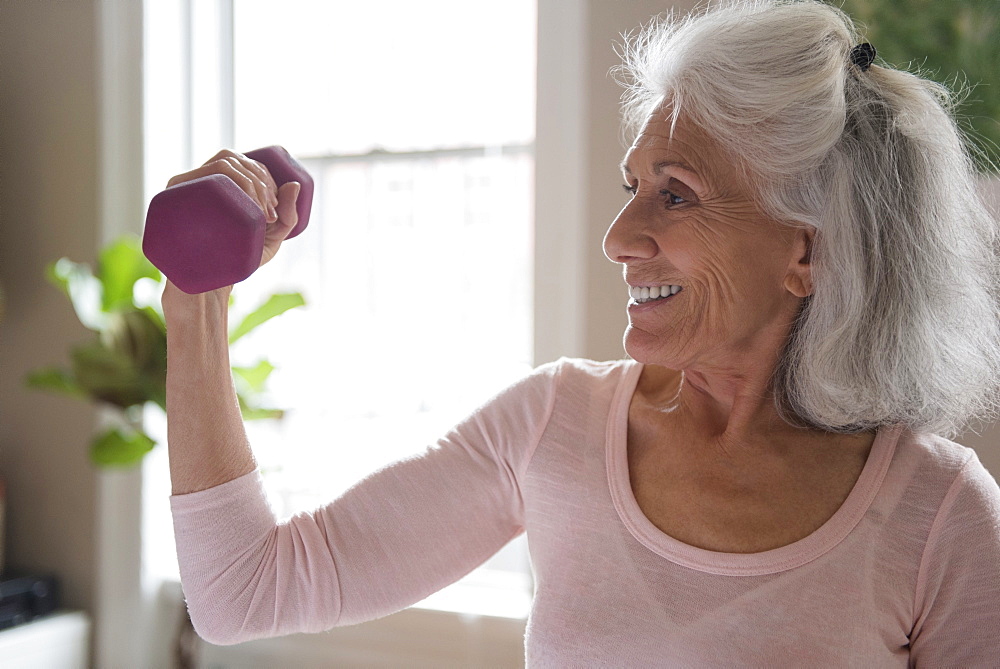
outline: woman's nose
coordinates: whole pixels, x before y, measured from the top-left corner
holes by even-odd
[[[656,255],[657,249],[655,240],[649,235],[643,222],[643,218],[640,214],[637,200],[633,199],[626,204],[612,223],[605,236],[603,244],[604,253],[612,262],[625,263],[631,261],[651,258]]]

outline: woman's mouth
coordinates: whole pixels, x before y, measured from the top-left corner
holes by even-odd
[[[634,304],[643,304],[649,302],[665,299],[674,295],[681,291],[682,287],[678,285],[666,285],[662,286],[634,286],[630,288],[629,294]]]

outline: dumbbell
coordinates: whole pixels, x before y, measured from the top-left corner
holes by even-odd
[[[214,174],[169,187],[152,198],[147,213],[142,245],[145,256],[180,289],[189,294],[203,293],[244,280],[260,266],[264,243],[266,216],[254,200],[226,175]],[[313,178],[282,146],[270,146],[244,154],[265,165],[278,187],[292,180],[302,185],[296,202],[297,224],[286,238],[295,237],[305,229],[309,220],[314,188]]]

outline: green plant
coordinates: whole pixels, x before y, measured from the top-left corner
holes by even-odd
[[[96,272],[87,265],[61,258],[46,269],[49,280],[67,295],[81,323],[97,335],[91,339],[70,349],[70,367],[48,367],[29,373],[27,386],[113,406],[122,411],[122,425],[102,431],[91,441],[91,460],[99,466],[118,466],[136,464],[156,443],[141,427],[141,411],[150,402],[166,410],[166,328],[158,300],[139,300],[139,292],[157,295],[164,276],[143,256],[138,239],[127,237],[114,242],[101,252]],[[283,410],[261,406],[260,396],[274,367],[267,359],[260,359],[255,365],[247,367],[232,366],[240,406],[245,419],[282,418]],[[305,303],[301,293],[274,294],[231,329],[229,340],[233,343],[268,320]],[[144,282],[145,291],[135,289]]]
[[[998,80],[1000,69],[1000,3],[994,0],[843,0],[842,8],[862,25],[863,34],[877,48],[879,57],[895,66],[918,72],[956,90],[968,85],[971,90],[959,109],[964,127],[976,152],[980,168],[985,171],[991,170],[990,161],[998,161],[997,148],[1000,143],[1000,86]]]

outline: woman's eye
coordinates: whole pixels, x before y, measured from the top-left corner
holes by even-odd
[[[684,198],[666,189],[660,190],[660,195],[665,196],[667,199],[669,205],[676,205],[685,203],[686,201]]]
[[[682,196],[678,195],[670,189],[661,189],[659,192],[660,195],[666,197],[668,206],[680,205],[688,202],[689,200]],[[631,185],[626,183],[622,185],[623,190],[632,197],[636,197],[638,190],[638,185]]]

